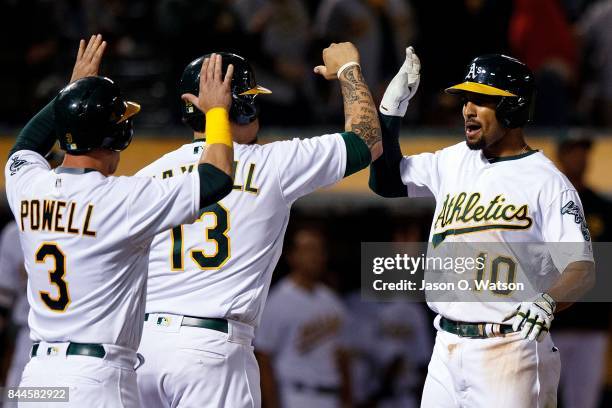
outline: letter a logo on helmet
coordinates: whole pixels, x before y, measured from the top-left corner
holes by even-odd
[[[476,64],[474,63],[472,63],[470,67],[467,76],[466,74],[466,79],[475,79],[476,77]]]

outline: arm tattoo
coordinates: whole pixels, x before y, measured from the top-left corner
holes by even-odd
[[[364,80],[360,66],[356,65],[346,69],[340,76],[340,81],[344,103],[345,121],[345,130],[353,132],[363,140],[370,149],[377,143],[381,141],[381,129],[376,108],[369,90]]]

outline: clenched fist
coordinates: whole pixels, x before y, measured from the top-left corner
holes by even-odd
[[[351,42],[345,42],[343,43],[333,43],[328,47],[323,50],[322,55],[324,65],[319,65],[314,68],[314,72],[321,75],[329,80],[337,78],[339,69],[345,65],[351,63],[359,64],[359,53],[356,47]]]

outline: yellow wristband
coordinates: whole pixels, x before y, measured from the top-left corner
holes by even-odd
[[[233,146],[232,138],[229,121],[228,112],[224,107],[216,107],[209,110],[206,114],[206,123],[205,128],[206,142],[208,145],[218,143],[224,144],[232,148]]]

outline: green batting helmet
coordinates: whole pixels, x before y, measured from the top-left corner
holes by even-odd
[[[445,89],[447,93],[458,94],[468,92],[501,97],[500,101],[496,109],[496,117],[503,126],[509,128],[516,128],[524,126],[531,121],[532,111],[535,95],[534,75],[526,65],[517,59],[502,54],[490,54],[474,58],[469,65],[463,82]]]
[[[257,85],[254,72],[248,61],[244,58],[236,54],[225,52],[217,52],[222,58],[222,72],[226,72],[228,65],[232,64],[234,68],[231,84],[232,102],[229,114],[230,121],[240,125],[244,125],[252,122],[258,117],[259,109],[256,99],[257,95],[272,93],[267,88]],[[207,54],[196,59],[187,65],[180,80],[179,87],[180,94],[190,93],[198,96],[199,90],[200,73],[204,59],[212,54]],[[205,115],[189,102],[182,101],[181,109],[183,122],[199,133],[205,131]]]
[[[96,148],[102,148],[117,151],[124,150],[131,142],[133,135],[133,128],[132,117],[139,112],[140,108],[139,104],[125,100],[121,94],[120,87],[107,77],[94,76],[80,79],[62,89],[56,99],[54,105],[56,124],[56,131],[60,144],[61,149],[72,155],[84,154]]]

